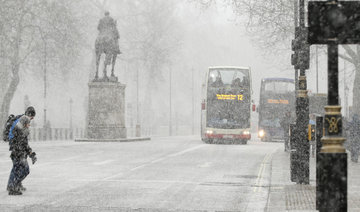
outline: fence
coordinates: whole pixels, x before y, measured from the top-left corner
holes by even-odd
[[[83,138],[84,136],[84,129],[78,128],[73,129],[65,128],[30,128],[30,137],[32,141],[37,141],[66,140],[72,140],[75,138]]]

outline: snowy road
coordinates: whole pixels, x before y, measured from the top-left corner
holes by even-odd
[[[0,182],[3,189],[0,193],[0,211],[24,210],[31,211],[118,211],[126,210],[149,211],[199,210],[216,211],[263,211],[266,206],[268,195],[271,165],[271,159],[275,151],[283,147],[283,143],[263,143],[256,140],[251,141],[246,145],[213,145],[205,144],[197,137],[173,137],[169,138],[153,138],[149,141],[126,143],[77,143],[68,141],[58,142],[34,142],[30,144],[37,153],[39,162],[30,166],[31,172],[27,179],[23,183],[27,190],[22,196],[8,196],[5,189],[11,166],[7,145],[3,142],[0,146]]]

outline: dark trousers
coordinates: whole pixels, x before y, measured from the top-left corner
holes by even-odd
[[[26,158],[12,158],[13,166],[9,177],[8,184],[8,188],[13,189],[11,190],[17,189],[19,185],[25,178],[30,172],[28,163]]]

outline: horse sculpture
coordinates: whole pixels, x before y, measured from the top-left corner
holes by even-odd
[[[108,13],[105,13],[106,17],[100,20],[98,28],[100,32],[97,38],[95,43],[96,63],[96,73],[94,81],[100,81],[98,74],[99,65],[102,53],[106,55],[105,56],[103,71],[103,81],[107,81],[112,80],[118,81],[114,74],[114,69],[116,61],[117,55],[121,53],[119,47],[118,41],[119,37],[119,34],[116,27],[116,21],[109,17]],[[107,66],[112,64],[110,80],[107,75]]]
[[[112,64],[111,75],[111,77],[115,77],[114,73],[114,69],[116,61],[117,56],[118,52],[114,51],[113,45],[114,42],[112,38],[106,37],[99,37],[96,41],[95,45],[96,59],[96,71],[95,80],[99,80],[98,72],[101,56],[104,52],[105,56],[103,71],[103,78],[106,82],[110,79],[107,77],[107,66],[111,64]]]

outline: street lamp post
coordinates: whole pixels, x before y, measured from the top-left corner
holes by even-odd
[[[340,1],[332,0],[330,1],[311,1],[308,6],[309,16],[309,35],[308,40],[310,44],[326,44],[328,48],[328,104],[325,108],[324,127],[324,135],[321,140],[322,146],[318,156],[317,169],[317,174],[319,179],[317,185],[317,204],[317,208],[320,212],[331,211],[347,211],[347,154],[344,145],[345,139],[342,135],[343,126],[342,123],[341,107],[339,104],[339,92],[338,83],[339,79],[338,60],[338,44],[360,44],[360,32],[358,27],[352,27],[360,24],[359,18],[354,18],[360,16],[360,2],[356,1]]]
[[[318,167],[321,171],[319,175],[320,181],[319,189],[321,198],[319,199],[320,203],[318,207],[320,211],[328,211],[335,208],[335,211],[347,211],[347,156],[346,151],[343,145],[345,139],[342,135],[342,124],[341,107],[339,104],[338,77],[338,46],[331,43],[328,47],[328,106],[325,106],[325,114],[324,123],[325,135],[321,140],[323,144],[319,156],[319,162]]]

